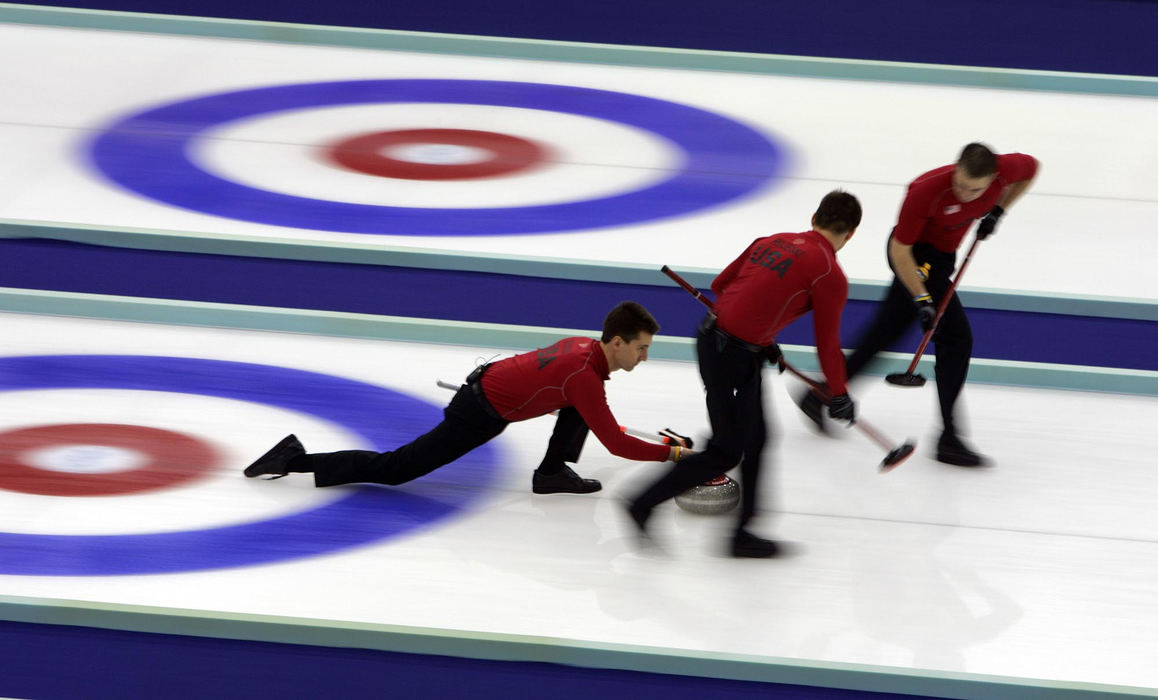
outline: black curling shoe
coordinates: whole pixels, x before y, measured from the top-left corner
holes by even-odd
[[[289,461],[299,455],[305,454],[304,447],[295,435],[291,434],[284,438],[272,448],[243,470],[245,477],[250,478],[266,475],[272,475],[272,478],[280,478],[287,475]]]
[[[737,530],[731,542],[731,556],[739,558],[772,558],[781,554],[781,546],[776,541],[758,537],[745,530]]]
[[[537,470],[533,474],[532,491],[537,494],[568,493],[584,494],[599,491],[602,487],[598,480],[582,478],[569,467],[564,465],[562,469],[554,473],[544,474]]]
[[[988,460],[965,445],[955,433],[943,432],[939,440],[936,455],[937,461],[955,466],[970,467],[985,467],[991,465]]]

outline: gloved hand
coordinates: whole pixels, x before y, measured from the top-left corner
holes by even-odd
[[[778,364],[782,355],[779,345],[774,342],[771,344],[764,347],[764,354],[769,363],[775,366],[779,366],[782,373],[784,368]]]
[[[927,293],[914,297],[913,301],[917,308],[918,318],[923,332],[927,332],[933,328],[936,319],[937,311],[930,295]]]
[[[666,444],[673,445],[679,445],[684,448],[689,449],[695,446],[692,438],[678,433],[669,428],[665,428],[658,431],[658,434],[665,438]]]
[[[831,397],[828,411],[830,418],[837,420],[853,421],[855,418],[855,404],[847,393]]]
[[[917,274],[920,280],[924,281],[928,280],[931,268],[931,264],[927,262],[917,267]]]
[[[976,235],[977,239],[983,241],[987,239],[994,231],[999,219],[1004,214],[1004,209],[999,205],[995,205],[980,221],[977,228]]]

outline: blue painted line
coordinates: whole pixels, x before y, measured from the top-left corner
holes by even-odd
[[[496,450],[489,444],[406,488],[351,487],[338,490],[336,499],[321,506],[286,516],[229,526],[177,532],[112,535],[56,535],[0,532],[0,574],[66,576],[153,574],[255,565],[326,554],[392,538],[430,525],[472,506],[495,476],[498,466]],[[436,407],[379,386],[318,373],[273,366],[195,358],[127,355],[63,355],[0,357],[0,391],[67,389],[123,389],[185,393],[247,401],[303,413],[338,424],[365,438],[379,450],[391,449],[429,430],[440,419]]]
[[[678,287],[589,281],[464,271],[113,248],[41,239],[0,239],[0,286],[57,291],[355,313],[556,328],[600,328],[605,311],[626,298],[638,301],[654,312],[666,335],[691,337],[702,310]],[[1158,323],[1147,320],[975,308],[968,310],[975,337],[975,358],[1158,371]],[[876,300],[849,300],[844,317],[844,345],[848,347],[875,310]],[[779,339],[786,344],[815,345],[809,316],[786,328]],[[912,353],[919,340],[915,330],[891,349]]]
[[[800,685],[612,669],[586,668],[568,664],[566,649],[555,652],[561,663],[462,658],[456,656],[198,637],[58,625],[0,622],[0,651],[6,658],[6,672],[0,676],[0,693],[7,697],[114,699],[155,696],[162,687],[167,698],[182,699],[261,697],[371,699],[400,694],[425,699],[529,698],[542,696],[546,687],[554,700],[587,700],[594,697],[646,700],[738,700],[776,698],[780,700],[911,700],[913,695],[861,690],[821,689]]]
[[[721,54],[731,70],[740,70],[746,58],[778,54],[787,61],[824,53],[847,75],[858,73],[850,65],[859,62],[896,62],[893,68],[868,67],[870,72],[913,76],[925,64],[1158,76],[1158,51],[1150,33],[1158,21],[1158,4],[1145,0],[1024,0],[1014,3],[968,0],[945,4],[914,0],[867,4],[856,0],[827,0],[822,3],[752,2],[737,0],[708,4],[698,0],[565,0],[529,10],[525,0],[493,0],[482,13],[470,0],[437,0],[390,7],[389,13],[361,0],[339,0],[325,3],[258,0],[239,4],[230,0],[54,0],[53,5],[93,9],[85,11],[23,5],[0,5],[0,21],[339,46],[645,65],[719,68]],[[1005,76],[992,69],[993,82],[1049,82],[1052,76]],[[816,40],[839,35],[840,42]],[[941,83],[955,77],[942,71]],[[758,70],[758,62],[749,62],[747,68]],[[1097,91],[1099,79],[1087,83]]]

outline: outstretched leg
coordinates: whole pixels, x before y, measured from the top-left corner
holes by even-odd
[[[444,419],[430,431],[411,442],[392,451],[380,453],[371,451],[351,450],[318,454],[306,454],[294,458],[289,464],[290,471],[314,472],[316,486],[321,487],[350,483],[376,483],[396,485],[418,478],[458,458],[492,439],[502,432],[508,423],[487,414],[470,388],[462,387],[444,411]]]
[[[854,350],[846,359],[847,376],[849,380],[861,373],[864,367],[873,360],[877,354],[894,344],[916,320],[916,308],[908,291],[898,279],[894,278],[887,294],[878,307],[874,320],[863,330]]]

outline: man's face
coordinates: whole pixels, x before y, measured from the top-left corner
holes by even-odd
[[[647,360],[648,356],[648,351],[653,339],[652,333],[640,332],[636,338],[628,343],[618,336],[614,337],[612,341],[612,352],[617,368],[630,372],[634,369],[636,365]]]
[[[980,197],[995,179],[996,174],[975,178],[970,178],[961,167],[956,167],[952,176],[952,187],[955,197],[962,203],[968,203]]]

